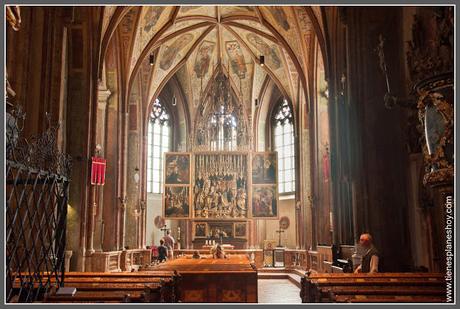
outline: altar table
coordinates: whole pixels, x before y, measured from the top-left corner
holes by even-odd
[[[239,303],[257,303],[257,270],[250,263],[249,258],[245,255],[231,255],[226,259],[214,259],[208,256],[198,259],[194,259],[189,256],[181,257],[155,266],[152,270],[173,271],[177,271],[181,277],[179,286],[180,290],[179,292],[181,301],[186,303],[195,302],[220,303],[222,302]]]

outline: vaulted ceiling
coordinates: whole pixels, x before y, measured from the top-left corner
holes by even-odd
[[[242,101],[250,106],[254,98],[258,96],[265,80],[270,77],[285,96],[294,101],[301,90],[306,91],[309,54],[312,48],[313,27],[311,17],[317,14],[310,8],[310,15],[305,7],[275,6],[260,7],[254,6],[166,6],[112,7],[105,7],[102,29],[104,46],[116,32],[117,28],[123,55],[124,79],[129,93],[137,77],[148,103],[158,95],[162,88],[171,77],[175,75],[185,94],[191,110],[198,105],[202,96],[216,72],[220,69],[230,76],[233,88]],[[265,56],[265,65],[261,66],[259,62],[259,55]],[[154,55],[154,65],[150,64],[151,55]]]

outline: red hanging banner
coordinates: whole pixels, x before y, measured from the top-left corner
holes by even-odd
[[[92,157],[91,174],[91,184],[94,185],[104,185],[105,181],[106,160],[106,159],[98,157]]]

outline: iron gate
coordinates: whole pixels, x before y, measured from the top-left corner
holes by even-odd
[[[30,302],[41,300],[51,287],[63,285],[64,276],[66,238],[66,222],[69,179],[71,164],[70,157],[59,152],[57,146],[57,138],[58,126],[51,126],[48,114],[48,129],[42,134],[32,138],[30,142],[21,136],[25,115],[19,107],[6,114],[6,230],[6,278],[6,302]]]

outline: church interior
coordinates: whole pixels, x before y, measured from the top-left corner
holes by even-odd
[[[347,303],[452,302],[448,279],[453,280],[454,168],[454,6],[244,6],[227,5],[160,6],[5,6],[5,130],[5,302],[9,303],[94,303],[127,302],[235,303],[330,302]]]

